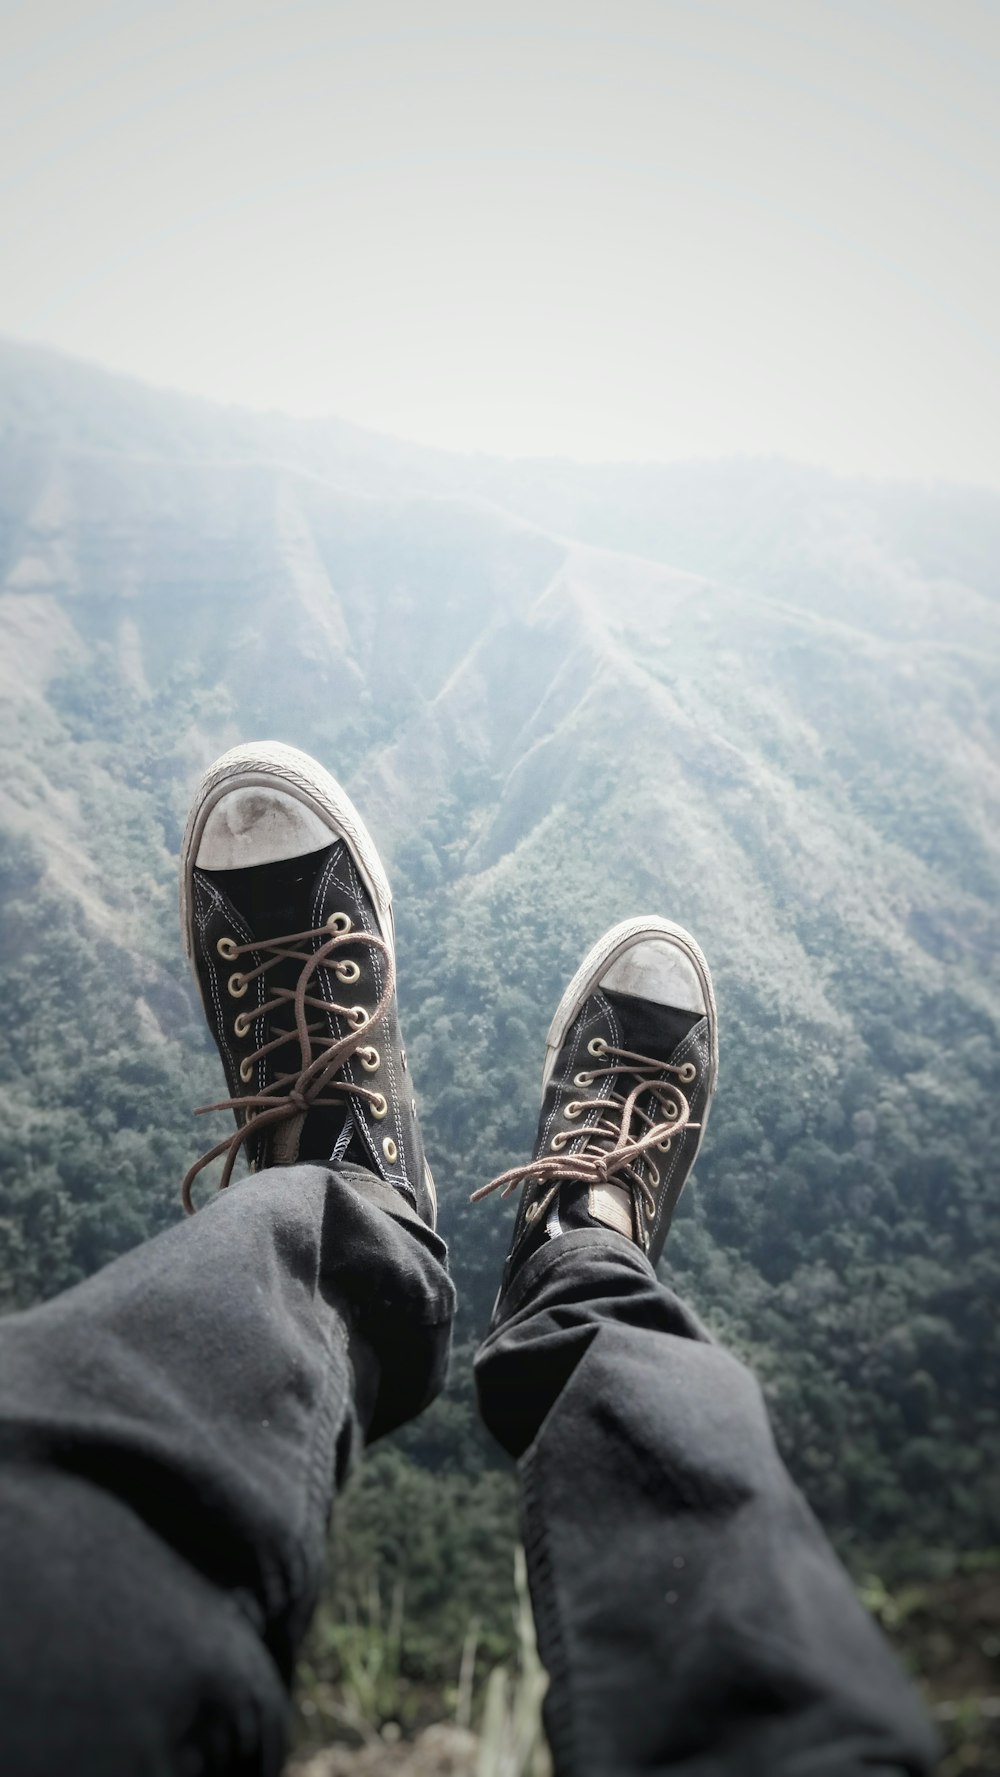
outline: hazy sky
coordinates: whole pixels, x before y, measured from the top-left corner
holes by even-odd
[[[336,414],[420,440],[464,448],[616,458],[776,453],[846,469],[1000,482],[1000,0],[357,0],[0,1],[0,332],[48,343],[153,381],[243,404]]]

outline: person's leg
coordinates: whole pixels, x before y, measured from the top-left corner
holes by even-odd
[[[242,1149],[257,1176],[218,1196],[189,1224],[171,1230],[64,1296],[0,1325],[0,1769],[6,1777],[118,1777],[189,1772],[279,1772],[292,1662],[315,1598],[330,1499],[355,1447],[419,1411],[442,1384],[453,1299],[396,1011],[393,928],[388,884],[374,844],[339,784],[306,755],[272,742],[236,748],[207,771],[194,800],[181,853],[183,938],[227,1078],[236,1126],[184,1179],[184,1206],[204,1162],[225,1155],[224,1186]]]
[[[757,1385],[746,1369],[709,1339],[679,1299],[657,1282],[647,1259],[620,1235],[580,1229],[526,1262],[478,1359],[477,1376],[485,1421],[520,1463],[523,1527],[541,1657],[551,1677],[545,1719],[558,1774],[621,1774],[669,1770],[690,1777],[847,1777],[847,1773],[926,1773],[934,1761],[933,1739],[908,1687],[779,1459]]]
[[[934,1740],[914,1697],[778,1457],[759,1390],[751,1375],[713,1341],[675,1295],[658,1282],[652,1265],[698,1146],[715,1082],[715,1013],[705,961],[685,933],[649,922],[619,929],[591,953],[568,992],[550,1034],[536,1160],[505,1179],[526,1186],[493,1325],[477,1358],[477,1382],[484,1421],[519,1463],[524,1534],[540,1653],[550,1678],[544,1717],[559,1777],[606,1777],[665,1771],[692,1777],[860,1777],[862,1773],[926,1773],[934,1763]]]
[[[58,1299],[0,1323],[0,1768],[7,1777],[90,1777],[189,1772],[280,1772],[293,1661],[316,1600],[332,1494],[362,1442],[418,1412],[443,1383],[453,1298],[440,1239],[379,1181],[358,1167],[299,1166],[269,1170],[217,1197],[193,1221],[173,1228]]]

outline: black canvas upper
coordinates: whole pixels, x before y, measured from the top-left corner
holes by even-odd
[[[663,1078],[688,1101],[691,1125],[700,1125],[710,1095],[711,1034],[708,1017],[599,988],[587,998],[567,1032],[543,1096],[533,1155],[536,1159],[552,1152],[552,1137],[562,1130],[569,1136],[562,1151],[569,1157],[587,1148],[588,1133],[603,1116],[598,1108],[576,1118],[567,1115],[567,1106],[586,1098],[607,1101],[613,1092],[620,1096],[627,1090],[627,1075],[598,1077],[586,1088],[576,1084],[576,1075],[606,1066],[605,1059],[591,1055],[589,1045],[596,1037],[615,1047],[678,1066],[689,1063],[696,1068],[695,1080],[685,1085],[666,1072]],[[552,1187],[544,1182],[528,1180],[522,1192],[501,1294],[529,1254],[560,1229],[595,1225],[588,1211],[588,1185],[567,1180],[551,1208],[538,1219],[536,1208]],[[673,1213],[700,1142],[700,1128],[688,1126],[672,1138],[669,1152],[654,1154],[661,1181],[656,1188],[656,1213],[651,1221],[645,1214],[637,1191],[632,1193],[632,1237],[654,1264],[662,1250]],[[651,1092],[639,1097],[638,1107],[658,1116]]]
[[[240,1079],[240,1065],[282,1030],[294,1029],[292,1008],[254,1017],[255,1008],[265,1006],[277,984],[293,991],[302,965],[284,960],[250,981],[239,998],[229,990],[233,973],[248,972],[268,958],[253,950],[236,965],[219,955],[218,939],[229,937],[241,945],[304,931],[319,931],[334,913],[347,914],[355,931],[380,934],[374,907],[345,842],[337,841],[322,850],[278,863],[224,871],[193,870],[192,894],[195,960],[205,1006],[233,1099],[265,1091],[278,1077],[298,1069],[300,1053],[297,1037],[256,1061],[250,1082]],[[386,1117],[376,1120],[362,1100],[347,1095],[330,1105],[319,1105],[285,1125],[274,1125],[246,1143],[253,1170],[288,1161],[344,1159],[360,1164],[397,1189],[426,1220],[433,1221],[433,1208],[424,1179],[424,1152],[394,997],[383,1020],[363,1041],[378,1051],[379,1066],[371,1072],[363,1067],[359,1053],[348,1056],[337,1076],[383,1095],[387,1106]],[[357,964],[358,979],[345,985],[327,965],[316,970],[309,984],[309,995],[329,1002],[329,1011],[309,1011],[310,1022],[332,1041],[345,1037],[353,1026],[334,1006],[374,1011],[385,985],[385,957],[374,945],[345,941],[332,960]],[[241,1012],[250,1024],[245,1036],[238,1033],[235,1021]],[[315,954],[325,940],[318,934],[307,947]],[[396,1158],[387,1158],[385,1140],[395,1143]]]

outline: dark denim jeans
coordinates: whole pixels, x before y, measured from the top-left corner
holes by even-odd
[[[108,1777],[281,1771],[294,1660],[317,1595],[331,1500],[360,1444],[419,1412],[443,1383],[453,1302],[443,1243],[410,1215],[401,1200],[358,1167],[276,1169],[235,1186],[199,1213],[50,1303],[0,1323],[0,1770],[4,1777]],[[546,1717],[559,1773],[824,1774],[927,1771],[933,1751],[918,1708],[776,1458],[757,1389],[744,1370],[715,1346],[624,1240],[583,1233],[542,1252],[520,1278],[478,1360],[478,1380],[485,1419],[521,1461],[526,1543],[542,1655],[551,1677]]]
[[[550,1678],[544,1716],[557,1772],[601,1776],[667,1772],[693,1777],[849,1777],[926,1772],[935,1761],[935,1744],[917,1702],[778,1456],[758,1386],[746,1368],[718,1346],[630,1242],[608,1231],[571,1232],[538,1252],[514,1281],[499,1324],[481,1348],[475,1369],[486,1424],[519,1461],[523,1528],[539,1649]]]

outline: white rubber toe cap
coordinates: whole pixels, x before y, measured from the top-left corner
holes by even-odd
[[[635,944],[616,958],[599,982],[602,988],[658,1004],[703,1015],[707,1009],[702,983],[692,957],[674,944],[654,939]]]
[[[293,796],[271,785],[235,788],[215,803],[204,824],[195,860],[199,868],[218,871],[268,864],[318,851],[331,843],[334,835],[319,815]]]

